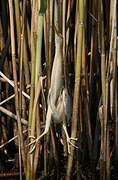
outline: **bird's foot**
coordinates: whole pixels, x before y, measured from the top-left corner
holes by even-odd
[[[39,143],[40,137],[40,136],[36,138],[33,136],[29,136],[30,139],[34,139],[26,146],[30,146],[30,150],[29,153],[32,154],[35,149],[37,144]]]
[[[70,145],[78,149],[79,147],[75,145],[75,144],[71,142],[71,140],[76,141],[79,139],[77,138],[70,137],[70,139],[68,136],[67,140],[68,150],[69,155],[71,151],[70,150],[71,146],[70,148]]]
[[[47,134],[47,131],[44,131],[41,135],[36,138],[33,136],[29,136],[29,138],[34,139],[27,145],[30,146],[30,151],[29,152],[30,154],[33,153],[34,149],[35,151],[36,146],[39,142],[42,137],[46,134]],[[32,146],[33,146],[33,147],[32,148]]]
[[[31,142],[26,146],[30,147],[30,149],[29,153],[32,154],[36,147],[37,142],[36,144],[37,139],[33,136],[29,136],[29,139],[31,139]]]

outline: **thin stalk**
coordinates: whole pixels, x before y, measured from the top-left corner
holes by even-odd
[[[81,84],[83,91],[83,93],[86,95],[82,98],[86,99],[84,101],[86,102],[84,106],[85,106],[86,112],[87,117],[85,117],[86,129],[86,131],[88,135],[88,143],[89,157],[91,161],[92,158],[92,134],[91,123],[90,119],[91,121],[90,114],[89,101],[88,101],[89,99],[87,97],[87,91],[88,87],[87,76],[87,70],[86,66],[87,62],[86,63],[87,58],[87,54],[86,51],[87,53],[86,44],[87,44],[86,37],[86,31],[87,23],[86,25],[87,20],[86,22],[87,18],[86,20],[87,14],[86,15],[87,9],[87,4],[86,0],[84,0],[84,7],[85,11],[84,9],[85,13],[84,15],[85,23],[85,27],[83,31],[83,50],[82,55],[83,53],[82,58],[83,56],[82,63],[82,72],[83,78]]]
[[[111,74],[113,70],[114,72],[113,68],[114,70],[114,61],[112,59],[112,54],[114,54],[115,53],[111,53],[113,52],[112,50],[113,48],[116,49],[112,46],[114,46],[114,38],[117,38],[113,35],[117,33],[114,32],[116,31],[115,28],[116,24],[115,26],[116,21],[115,23],[116,11],[116,0],[114,0],[114,4],[113,1],[111,2],[110,7],[110,19],[111,17],[110,21],[111,19],[110,26],[110,44],[109,55],[110,67],[109,65],[110,71]],[[114,112],[113,113],[114,109],[113,110],[114,106],[113,108],[114,100],[113,98],[114,94],[114,89],[113,89],[114,87],[113,80],[111,80],[110,90],[111,92],[110,94],[111,108],[110,110],[112,115]],[[114,55],[113,55],[113,59],[114,57]]]
[[[70,32],[69,34],[70,30],[68,26],[67,28],[66,33],[66,40],[65,38],[66,42],[65,41],[66,45],[66,56],[67,54],[68,47],[69,45],[69,40],[70,34],[69,36]],[[66,24],[69,24],[70,13],[71,7],[71,1],[69,0],[68,3],[67,16],[66,20]],[[78,2],[78,1],[77,0],[77,2]],[[64,32],[63,31],[63,33],[64,33]]]
[[[32,117],[31,132],[31,136],[35,136],[36,128],[36,113],[38,101],[42,86],[42,84],[41,80],[42,82],[41,78],[39,78],[36,89],[38,90],[35,92],[34,105],[33,106]],[[34,176],[36,172],[34,172],[34,167],[32,167],[33,165],[33,159],[34,161],[33,156],[31,153],[30,158],[32,155],[32,159],[31,166],[32,164],[31,169],[33,176]]]
[[[22,15],[23,13],[22,18],[22,34],[21,38],[22,42],[21,40],[22,46],[21,44],[22,49],[21,50],[23,55],[22,59],[23,57],[23,64],[24,74],[25,78],[26,86],[30,84],[30,74],[29,63],[29,59],[30,55],[28,55],[28,50],[31,50],[29,49],[30,47],[30,32],[29,27],[28,20],[26,12],[27,10],[26,2],[23,1],[23,11]]]
[[[23,12],[22,19],[22,29],[21,40],[21,44],[20,51],[21,49],[20,54],[21,52],[20,57],[20,76],[19,74],[20,80],[20,86],[19,101],[19,106],[21,116],[22,114],[22,94],[23,80],[23,56],[24,42],[24,30],[25,16],[26,2],[26,0],[24,0],[23,3],[23,10],[22,14]]]
[[[36,32],[34,32],[35,30],[35,20],[34,20],[36,8],[36,6],[35,8],[36,4],[35,0],[33,2],[32,18],[32,24],[31,28],[32,26],[31,33],[31,51],[32,63],[31,78],[31,86],[30,99],[29,114],[29,121],[28,119],[29,123],[29,126],[31,126],[32,118],[32,114],[33,104],[34,96],[35,82],[35,66],[36,68],[35,63],[36,63],[35,54],[35,38]]]
[[[116,30],[117,32],[116,27],[117,25],[116,20],[117,22],[116,17],[116,0],[114,0],[114,5],[111,7],[113,7],[112,12],[112,19],[111,19],[112,21],[111,26],[112,24],[111,29],[111,33],[110,46],[109,55],[109,59],[111,62],[110,70],[111,74],[113,71],[113,80],[111,82],[111,96],[110,94],[111,100],[110,98],[111,104],[111,114],[114,114],[114,95],[115,91],[114,87],[115,89],[114,79],[115,77],[114,70],[116,74],[116,70],[115,69],[117,64],[116,61],[116,38],[117,34]],[[112,59],[113,57],[113,61]]]
[[[13,69],[14,85],[15,85],[14,89],[15,93],[15,100],[16,110],[17,120],[19,135],[19,140],[21,151],[23,161],[24,169],[25,174],[26,172],[26,156],[24,147],[23,136],[22,132],[21,119],[19,109],[19,103],[18,90],[17,79],[16,64],[16,57],[15,53],[16,55],[15,45],[15,41],[14,37],[15,39],[14,26],[14,20],[13,16],[14,18],[13,11],[13,1],[11,0],[7,1],[9,2],[9,8],[10,16],[10,20],[11,36],[11,40],[12,56],[12,61]]]
[[[16,120],[17,120],[17,116],[15,114],[1,106],[0,107],[0,111],[10,117]],[[26,122],[28,121],[22,118],[21,119],[21,123],[24,123],[22,124],[27,125],[28,123]]]
[[[75,28],[74,41],[74,63],[76,62],[77,56],[77,52],[76,54],[77,50],[77,39],[78,25],[79,20],[78,15],[78,2],[79,4],[78,0],[76,4],[76,9],[75,22]]]
[[[97,53],[97,44],[98,40],[97,35],[97,25],[98,25],[97,21],[94,20],[97,19],[98,13],[98,1],[96,0],[92,3],[92,14],[93,16],[91,20],[92,21],[91,24],[92,24],[91,27],[88,28],[92,28],[90,30],[90,39],[91,37],[90,42],[90,69],[89,84],[89,95],[90,103],[89,101],[90,111],[92,110],[92,112],[90,112],[91,117],[92,119],[94,115],[93,114],[95,113],[95,109],[92,108],[93,103],[94,89],[94,75],[96,67],[96,63],[95,60]]]
[[[17,36],[18,50],[18,55],[20,55],[20,50],[21,36],[21,22],[20,9],[20,1],[16,0],[14,0],[15,14],[15,18],[16,28]]]
[[[63,17],[62,21],[63,25],[62,23],[62,29],[63,43],[63,54],[64,68],[64,72],[65,86],[67,84],[66,75],[66,0],[64,0],[63,3],[63,15],[62,19]]]
[[[0,144],[0,149],[4,147],[13,141],[18,138],[18,135],[14,136],[14,137],[10,139],[6,142],[1,145]],[[24,130],[23,133],[24,134],[29,130]]]
[[[99,16],[98,16],[100,24],[99,25],[100,36],[101,58],[101,77],[102,91],[102,95],[103,111],[103,125],[101,129],[101,133],[103,137],[103,139],[101,139],[101,157],[100,170],[101,170],[100,174],[101,180],[103,177],[104,179],[106,175],[105,168],[106,165],[104,164],[106,161],[106,136],[107,138],[106,129],[106,124],[107,119],[105,115],[106,105],[106,71],[105,54],[105,46],[104,42],[105,44],[104,33],[104,28],[103,11],[103,5],[101,0],[99,3]]]
[[[47,36],[49,36],[48,50],[49,54],[48,65],[48,87],[50,87],[51,72],[53,57],[53,46],[54,48],[53,43],[53,21],[54,7],[54,0],[50,0],[49,5],[49,33],[47,30]]]
[[[27,46],[28,46],[26,42],[26,29],[25,27],[24,38],[24,43],[23,47],[24,45],[23,56],[23,61],[24,73],[26,84],[26,86],[30,84],[30,72],[28,58],[29,60]]]
[[[20,176],[20,180],[22,180],[22,163],[21,154],[20,143],[19,145],[19,168]]]
[[[35,74],[36,72],[35,77],[35,83],[36,85],[38,81],[38,77],[40,77],[42,72],[42,66],[41,68],[42,63],[41,65],[41,59],[42,45],[43,31],[44,16],[44,15],[39,13],[38,18],[38,35],[37,42],[36,57],[36,63]]]
[[[113,84],[113,95],[112,93],[113,99],[112,116],[112,120],[113,118],[115,122],[115,168],[117,168],[118,166],[118,150],[117,152],[118,148],[118,88],[117,73],[118,73],[117,70],[117,62],[118,64],[117,57],[118,57],[117,52],[117,13],[116,9],[117,7],[116,2],[115,0],[114,5],[115,3],[114,8],[112,20],[112,24],[113,38],[112,49],[112,53],[113,69],[113,80],[112,78]]]
[[[36,149],[34,157],[33,170],[34,174],[33,172],[33,177],[35,180],[37,173],[36,175],[37,169],[37,167],[40,167],[40,163],[41,164],[39,160],[40,154],[41,145],[38,145],[36,148]],[[41,129],[40,116],[39,117],[40,113],[39,106],[37,106],[36,113],[36,120],[37,118],[36,125],[36,133],[38,137],[41,133]]]
[[[34,102],[35,90],[35,69],[36,57],[35,59],[36,55],[36,29],[35,30],[36,23],[35,25],[36,21],[35,23],[36,18],[35,20],[36,16],[36,0],[34,0],[32,6],[32,15],[31,19],[32,17],[31,28],[31,57],[32,59],[31,64],[32,62],[31,67],[31,83],[30,98],[29,111],[28,118],[28,122],[29,128],[31,128],[32,118],[33,106]],[[32,180],[32,168],[31,170],[32,158],[31,159],[30,154],[27,154],[27,169],[26,180],[30,180],[30,179]]]
[[[0,106],[7,102],[16,96],[15,95],[14,93],[13,95],[12,95],[6,99],[0,102]]]
[[[104,155],[103,153],[104,163],[103,161],[104,165],[103,174],[103,179],[105,180],[107,180],[105,179],[110,180],[110,151],[109,147],[110,143],[109,134],[108,117],[108,112],[110,111],[109,102],[109,96],[110,98],[109,94],[109,90],[110,88],[108,79],[107,78],[106,87],[106,99],[105,106],[105,110],[104,119],[105,117],[104,122]]]
[[[12,82],[14,81],[12,81],[0,71],[0,75],[13,87],[15,87],[15,84]],[[30,99],[30,96],[26,93],[23,91],[22,92],[22,96],[23,94],[26,98]],[[18,90],[19,92],[19,87]]]
[[[77,43],[77,57],[76,61],[75,76],[75,83],[74,90],[73,107],[72,122],[71,137],[76,137],[77,135],[77,131],[78,115],[79,102],[80,96],[80,86],[81,76],[80,78],[81,72],[82,56],[83,39],[84,20],[84,2],[83,0],[79,0],[78,2],[79,6],[79,21],[78,26]],[[72,166],[73,162],[74,153],[74,149],[75,148],[71,147],[71,153],[68,158],[68,165],[67,170],[66,179],[71,179]],[[73,144],[75,143],[73,140]]]

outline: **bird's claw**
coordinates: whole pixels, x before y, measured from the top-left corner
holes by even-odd
[[[35,143],[31,150],[30,149],[29,154],[32,154],[36,147],[36,143]]]
[[[31,150],[29,151],[29,154],[32,154],[36,147],[36,144],[37,144],[37,139],[34,136],[29,136],[29,138],[33,139],[33,141],[32,141],[27,146],[30,146],[30,148]],[[33,145],[33,147],[31,147]],[[34,144],[34,145],[33,144]]]
[[[29,136],[30,139],[36,139],[35,136]]]
[[[69,155],[70,153],[70,145],[78,149],[79,147],[72,143],[71,140],[77,141],[77,138],[75,138],[71,137],[67,139],[68,151]]]
[[[70,137],[69,139],[72,140],[77,141],[79,139],[77,138]]]

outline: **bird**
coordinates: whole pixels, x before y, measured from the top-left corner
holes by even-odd
[[[67,130],[66,121],[67,119],[68,121],[72,118],[70,117],[69,117],[71,109],[70,103],[70,97],[68,92],[68,88],[66,86],[64,82],[63,73],[63,54],[62,49],[63,43],[63,39],[62,34],[60,37],[59,25],[58,6],[57,0],[55,3],[55,12],[54,10],[55,16],[54,20],[55,34],[55,54],[53,62],[51,77],[51,81],[50,88],[48,94],[47,110],[46,117],[46,122],[44,132],[35,139],[35,137],[33,137],[34,139],[30,144],[29,142],[29,146],[34,144],[34,145],[30,152],[31,153],[33,152],[36,146],[36,145],[40,140],[40,139],[48,133],[52,120],[53,120],[56,125],[61,124],[66,136],[68,147],[68,152],[70,152],[70,145],[77,147],[70,141],[73,140],[77,140],[77,138],[75,138],[69,137]]]

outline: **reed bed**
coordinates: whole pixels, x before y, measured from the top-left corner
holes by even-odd
[[[0,125],[0,178],[17,176],[21,180],[24,178],[28,180],[43,179],[74,179],[81,180],[85,179],[89,180],[109,180],[118,178],[118,78],[118,14],[118,5],[117,0],[88,0],[62,0],[1,0],[0,3]],[[36,139],[44,131],[47,117],[48,107],[51,106],[51,123],[49,132],[36,144]],[[68,142],[63,128],[63,124],[66,126],[70,138]],[[62,98],[65,88],[67,93],[65,99]],[[59,123],[56,123],[59,119],[64,120]],[[63,112],[61,117],[59,112]],[[50,100],[51,97],[54,101]],[[57,74],[59,74],[56,80]]]

